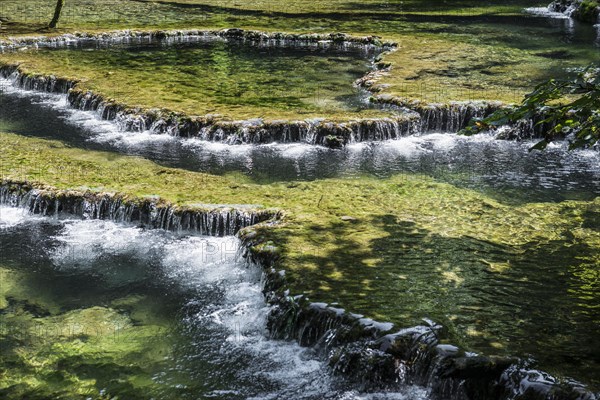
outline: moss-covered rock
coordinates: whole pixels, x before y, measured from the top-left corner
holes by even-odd
[[[596,23],[600,22],[599,18],[600,14],[600,3],[596,0],[556,0],[549,5],[549,9],[556,12],[565,13],[576,19],[590,23]]]

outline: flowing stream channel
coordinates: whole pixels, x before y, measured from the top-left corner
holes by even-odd
[[[308,350],[292,343],[269,340],[265,333],[266,306],[261,291],[259,267],[244,264],[238,255],[238,240],[233,237],[217,238],[153,230],[107,221],[83,220],[62,215],[54,218],[26,215],[22,209],[0,206],[0,271],[9,288],[8,307],[1,315],[13,341],[2,347],[6,357],[18,365],[20,357],[41,357],[44,353],[42,337],[56,341],[50,359],[65,370],[63,379],[85,388],[85,377],[94,377],[113,390],[135,399],[135,387],[143,387],[155,398],[331,398],[375,398],[427,399],[427,390],[411,386],[392,393],[362,393],[359,386],[330,375],[326,365]],[[175,137],[149,131],[127,132],[115,122],[103,120],[94,112],[71,109],[65,95],[33,92],[16,88],[8,78],[0,81],[0,130],[28,136],[58,139],[74,147],[139,155],[168,166],[217,174],[240,171],[261,183],[370,175],[384,178],[397,174],[425,174],[460,187],[478,190],[509,204],[593,199],[600,195],[600,155],[595,149],[569,152],[561,142],[543,152],[528,152],[532,143],[501,141],[486,135],[470,138],[440,131],[388,141],[354,143],[336,150],[305,143],[273,143],[257,145],[236,145]],[[600,291],[597,282],[586,285],[561,280],[566,270],[576,275],[590,272],[576,258],[585,248],[565,248],[552,253],[552,264],[542,249],[522,249],[521,253],[480,243],[443,241],[423,245],[426,233],[413,232],[405,238],[416,251],[389,255],[390,269],[400,261],[411,278],[397,293],[413,292],[406,300],[406,312],[412,319],[453,314],[459,329],[486,320],[491,333],[510,343],[508,352],[530,355],[572,376],[597,385],[600,358],[597,331]],[[470,279],[458,289],[432,302],[431,272],[440,258],[449,258],[464,270],[473,269]],[[475,267],[481,258],[512,263],[514,274],[497,278]],[[336,107],[355,107],[362,100],[349,89],[335,98]],[[102,355],[94,350],[108,339],[115,342],[116,354]],[[591,212],[589,224],[599,224],[598,212]],[[417,251],[421,246],[433,246],[435,254]],[[26,342],[30,355],[15,351]],[[540,285],[528,285],[536,276],[541,279]],[[532,344],[524,343],[523,337],[533,337]]]
[[[383,394],[362,395],[348,384],[330,377],[326,366],[308,350],[293,343],[268,340],[265,331],[266,306],[261,291],[260,268],[245,264],[238,256],[238,240],[234,237],[215,238],[149,230],[109,221],[75,219],[65,216],[54,218],[29,215],[22,209],[0,205],[0,271],[8,294],[8,308],[3,311],[2,334],[13,339],[2,346],[3,360],[17,364],[22,355],[15,349],[27,343],[28,356],[39,357],[49,352],[43,346],[52,343],[50,362],[61,366],[64,379],[76,385],[82,384],[66,371],[81,377],[94,377],[110,393],[117,392],[127,398],[306,398],[380,398]],[[385,395],[401,399],[426,399],[425,389],[407,388],[405,392]],[[114,353],[98,354],[97,348],[107,343],[114,347]],[[53,370],[42,367],[39,372],[42,377]],[[136,380],[137,390],[133,390],[130,380]],[[19,296],[19,290],[27,291],[25,297]]]

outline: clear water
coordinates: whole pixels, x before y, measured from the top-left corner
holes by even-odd
[[[481,190],[505,202],[558,201],[569,199],[588,200],[600,195],[600,154],[593,150],[569,152],[564,144],[557,144],[542,152],[528,152],[533,143],[522,143],[494,140],[491,136],[466,137],[445,133],[428,134],[384,142],[369,142],[353,144],[339,151],[302,143],[254,145],[230,145],[193,139],[182,139],[145,132],[137,133],[121,131],[114,123],[100,120],[92,113],[69,109],[64,96],[30,93],[13,88],[7,80],[0,81],[4,88],[0,93],[0,129],[26,135],[62,140],[74,146],[89,149],[114,151],[142,156],[168,166],[218,174],[240,171],[259,182],[309,180],[337,177],[358,177],[367,174],[384,178],[394,174],[409,173],[423,173],[460,186]]]
[[[352,300],[357,310],[370,310],[378,304],[396,304],[394,308],[405,311],[397,319],[416,324],[421,317],[428,316],[450,328],[452,340],[485,353],[532,355],[545,370],[567,375],[597,385],[598,358],[597,327],[599,289],[594,277],[594,249],[581,243],[560,242],[518,247],[500,246],[467,238],[452,240],[391,221],[381,220],[398,243],[395,251],[386,250],[378,270],[379,281],[395,285],[395,290],[372,291],[366,298]],[[487,136],[467,138],[451,134],[436,133],[379,143],[356,143],[342,150],[333,150],[300,143],[236,146],[144,133],[121,132],[113,123],[98,120],[93,113],[69,110],[63,96],[33,94],[5,86],[0,98],[0,128],[20,134],[59,139],[77,147],[137,154],[170,166],[220,174],[239,170],[261,182],[307,180],[331,177],[359,177],[367,174],[383,178],[398,173],[423,173],[459,186],[483,191],[509,203],[552,202],[568,199],[591,200],[600,194],[600,154],[594,150],[568,152],[563,144],[554,145],[544,152],[528,152],[531,143],[499,141]],[[439,273],[443,263],[451,262],[461,285],[455,285],[452,277]],[[396,297],[386,298],[391,293],[412,293],[398,307]],[[586,226],[597,224],[597,212],[590,210]],[[256,307],[248,313],[261,314],[260,309]],[[132,250],[136,254],[144,254],[147,250]],[[499,272],[504,266],[509,273]],[[81,259],[81,266],[90,263]]]
[[[242,399],[315,399],[332,398],[354,399],[373,398],[423,399],[427,396],[423,389],[408,388],[392,393],[362,393],[351,384],[330,376],[326,365],[317,359],[310,349],[303,349],[293,343],[269,340],[265,335],[265,317],[267,310],[261,291],[259,269],[241,262],[236,256],[239,244],[236,238],[203,237],[149,230],[105,221],[47,218],[28,215],[22,210],[0,205],[0,270],[4,282],[0,292],[9,305],[0,312],[1,351],[3,362],[12,364],[6,377],[17,377],[36,363],[32,359],[44,357],[60,367],[61,373],[66,377],[63,389],[74,390],[82,381],[93,376],[95,392],[132,399],[139,398],[184,399],[189,398]],[[60,385],[53,386],[53,367],[37,366],[37,379],[45,383],[36,395],[58,396]],[[18,388],[0,388],[3,398],[17,398]]]
[[[24,309],[59,313],[83,307],[119,307],[130,294],[144,297],[144,306],[137,303],[123,308],[125,314],[152,316],[135,322],[143,326],[155,324],[171,334],[158,337],[156,348],[166,348],[167,359],[133,359],[135,364],[148,366],[131,375],[153,377],[149,390],[168,398],[197,393],[218,397],[298,398],[307,389],[307,398],[366,397],[347,383],[327,377],[327,370],[307,352],[290,344],[264,341],[261,318],[265,311],[257,292],[257,274],[233,262],[219,277],[207,277],[197,260],[175,259],[166,252],[191,243],[197,245],[207,238],[177,238],[165,233],[151,233],[132,228],[85,222],[20,221],[18,210],[1,209],[7,235],[2,235],[2,254],[12,255],[5,268],[26,274],[29,294],[51,288],[40,302],[42,309],[20,305]],[[423,173],[459,186],[478,189],[509,203],[554,202],[570,199],[590,200],[600,195],[600,157],[597,151],[568,152],[561,143],[545,152],[528,153],[529,143],[500,142],[488,137],[467,138],[439,133],[381,143],[358,143],[338,151],[302,144],[276,144],[257,146],[231,146],[143,133],[126,133],[88,113],[70,110],[61,96],[34,95],[5,87],[0,96],[0,128],[25,135],[59,139],[77,147],[137,154],[169,166],[220,174],[239,170],[260,182],[310,180],[331,177],[389,176],[400,173]],[[426,315],[452,329],[452,339],[487,353],[506,353],[536,357],[544,369],[599,386],[598,326],[599,322],[598,250],[566,240],[541,246],[503,247],[466,238],[454,241],[389,221],[390,236],[398,238],[398,249],[385,254],[379,280],[396,284],[397,293],[411,293],[403,298],[407,321]],[[486,16],[473,18],[468,14],[451,16],[411,15],[403,19],[394,17],[376,19],[373,25],[382,32],[433,32],[467,40],[481,40],[534,52],[545,52],[549,58],[568,57],[568,63],[583,63],[598,57],[598,29],[566,19],[555,19],[524,14],[520,17]],[[456,286],[436,268],[449,259],[464,281]],[[374,291],[361,307],[399,300]],[[378,395],[382,398],[418,398],[424,394],[417,389],[410,393]],[[600,224],[597,209],[585,215],[587,227],[594,229]],[[244,298],[228,298],[227,286],[244,288]],[[119,371],[115,366],[98,385],[109,387]],[[127,237],[132,247],[115,244],[115,236]],[[106,360],[94,362],[96,371],[106,368]],[[65,364],[83,375],[80,364]],[[563,73],[565,68],[547,69],[548,74]],[[84,241],[85,251],[71,243]],[[398,264],[406,278],[398,278]],[[506,275],[496,270],[509,266]],[[94,237],[86,241],[86,229]],[[149,250],[147,242],[157,243]]]
[[[100,93],[130,105],[141,105],[185,112],[191,115],[220,115],[229,120],[239,120],[259,118],[282,119],[301,116],[355,112],[369,107],[365,92],[353,86],[354,81],[363,76],[372,69],[372,60],[379,53],[373,49],[349,48],[345,49],[309,47],[269,47],[251,46],[237,41],[209,37],[173,43],[164,41],[133,40],[123,44],[108,42],[86,41],[64,47],[44,47],[19,52],[25,54],[35,53],[36,60],[46,66],[45,71],[66,76],[75,76],[100,85]],[[132,91],[132,86],[140,89]]]

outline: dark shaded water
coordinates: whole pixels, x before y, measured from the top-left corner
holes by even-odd
[[[528,152],[533,143],[520,143],[495,140],[490,136],[466,137],[443,133],[409,137],[394,141],[353,144],[339,151],[302,143],[255,145],[229,145],[192,139],[183,140],[165,135],[123,132],[113,123],[99,120],[94,114],[69,109],[63,96],[33,94],[13,89],[4,81],[5,91],[0,93],[0,129],[29,136],[58,139],[79,148],[114,151],[146,157],[166,166],[219,174],[241,172],[259,182],[266,183],[277,181],[304,180],[338,177],[355,177],[367,174],[383,177],[404,173],[422,173],[464,187],[478,189],[507,202],[558,201],[566,199],[588,200],[600,195],[600,153],[594,150],[569,152],[563,144],[554,145],[544,152]]]
[[[406,387],[403,393],[361,394],[348,383],[331,378],[326,366],[315,358],[310,349],[303,349],[293,343],[273,341],[266,339],[264,318],[267,312],[261,291],[259,269],[245,265],[237,259],[238,240],[232,237],[220,238],[177,235],[161,231],[150,231],[111,222],[45,218],[26,215],[23,210],[0,206],[0,271],[2,282],[0,289],[0,332],[2,361],[12,366],[4,373],[3,382],[15,382],[0,389],[3,398],[60,398],[60,392],[98,394],[135,399],[159,398],[164,399],[208,398],[223,399],[252,398],[261,399],[384,398],[425,399],[425,390]],[[39,358],[46,362],[36,367],[36,379],[32,380],[31,371]]]

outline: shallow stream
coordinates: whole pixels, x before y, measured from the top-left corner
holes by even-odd
[[[266,339],[264,328],[265,309],[258,270],[235,257],[238,244],[235,238],[219,239],[154,231],[107,222],[43,218],[25,215],[22,211],[2,206],[0,210],[0,269],[3,285],[3,360],[10,361],[15,379],[35,373],[61,391],[67,383],[83,393],[95,385],[130,398],[196,398],[200,394],[209,398],[384,398],[419,399],[427,397],[423,389],[411,388],[392,394],[360,394],[360,388],[330,375],[326,366],[307,349]],[[64,96],[26,92],[0,81],[0,131],[60,140],[74,147],[139,155],[168,166],[216,174],[243,173],[260,183],[374,176],[383,179],[396,174],[425,174],[461,188],[476,189],[512,207],[532,202],[553,203],[568,200],[592,200],[600,195],[600,154],[594,150],[568,152],[564,144],[553,145],[546,152],[528,152],[531,143],[501,142],[488,135],[470,138],[439,132],[381,142],[352,143],[339,151],[303,143],[274,143],[262,145],[233,145],[140,132],[124,132],[114,123],[100,120],[94,113],[70,109]],[[384,259],[379,278],[394,287],[394,298],[378,293],[356,302],[400,304],[403,319],[413,322],[427,316],[451,328],[451,338],[477,351],[531,356],[552,373],[572,377],[598,388],[600,367],[598,249],[568,238],[539,246],[505,247],[469,238],[450,239],[410,226],[382,220],[391,237],[398,238],[398,249],[379,255]],[[350,84],[370,68],[367,59],[341,55],[326,58],[319,54],[270,54],[275,60],[270,67],[255,53],[236,59],[236,50],[218,45],[213,48],[135,49],[122,65],[124,69],[184,61],[180,72],[194,77],[198,90],[211,88],[217,102],[231,106],[263,104],[272,100],[272,107],[354,109],[364,107],[363,98]],[[211,63],[211,57],[220,57],[220,67],[230,61],[237,77],[228,81],[229,71],[219,71],[223,92],[201,73],[202,65]],[[124,48],[89,50],[86,63],[106,62],[124,57]],[[254,75],[257,63],[269,67],[260,73],[279,91],[275,99],[253,86]],[[286,93],[287,75],[276,72],[289,63],[297,65],[299,77],[292,92]],[[597,230],[600,225],[600,211],[590,208],[583,223],[586,229]],[[307,72],[316,68],[331,68],[325,86]],[[116,353],[103,354],[108,340]],[[454,275],[440,273],[450,262]],[[68,56],[70,50],[60,49],[55,56]],[[55,372],[47,365],[57,365],[62,372]]]

